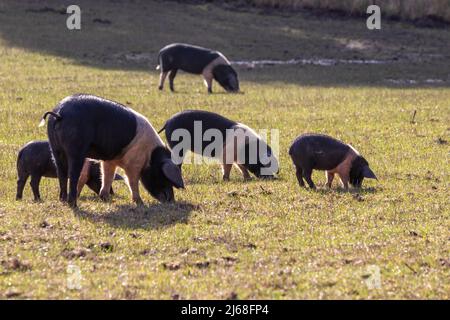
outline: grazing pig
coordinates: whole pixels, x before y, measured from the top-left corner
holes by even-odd
[[[300,186],[305,186],[303,179],[304,178],[310,187],[314,189],[315,185],[311,178],[312,170],[314,169],[326,171],[327,181],[327,185],[330,189],[336,172],[338,174],[345,189],[348,189],[348,183],[357,188],[361,187],[364,178],[378,179],[369,167],[368,162],[350,145],[328,136],[317,134],[303,134],[294,141],[290,148],[289,153],[296,168],[296,175]]]
[[[214,79],[228,92],[239,92],[239,83],[236,71],[231,67],[230,63],[222,53],[208,49],[192,45],[175,43],[162,48],[159,53],[157,70],[161,70],[160,76],[159,89],[162,90],[166,76],[169,75],[170,90],[174,92],[174,78],[179,70],[194,74],[202,74],[209,93],[212,93],[212,80]]]
[[[184,188],[180,169],[171,161],[171,152],[164,144],[148,120],[142,115],[118,103],[94,96],[81,94],[67,97],[60,102],[52,111],[44,114],[41,124],[45,123],[45,118],[50,115],[47,128],[50,145],[55,160],[60,186],[60,197],[64,202],[67,197],[67,180],[69,179],[69,192],[68,199],[69,205],[75,207],[77,198],[77,184],[79,180],[85,158],[92,158],[101,160],[102,176],[102,184],[99,196],[106,201],[117,166],[125,170],[133,200],[138,204],[142,203],[139,191],[139,179],[150,194],[161,202],[174,200],[173,187]]]
[[[57,178],[56,167],[52,159],[49,142],[45,141],[31,141],[22,147],[18,154],[17,165],[17,170],[18,174],[16,200],[22,199],[23,191],[24,187],[29,176],[31,176],[31,183],[30,183],[34,196],[35,202],[40,200],[39,184],[42,177]],[[85,184],[96,193],[99,194],[101,185],[101,179],[100,164],[98,161],[90,159],[86,159],[83,168],[83,172],[82,176],[77,187],[78,194],[80,194],[82,189]],[[123,178],[116,173],[115,180],[120,180]],[[111,194],[113,194],[113,190],[111,188]]]
[[[176,114],[169,119],[159,133],[165,130],[166,137],[171,148],[175,147],[181,150],[179,163],[180,167],[187,150],[208,157],[218,159],[222,165],[223,171],[223,180],[229,180],[230,172],[233,164],[236,164],[242,173],[245,179],[250,179],[249,171],[256,176],[261,178],[274,177],[274,173],[278,173],[278,162],[271,149],[252,129],[245,125],[228,119],[218,114],[210,112],[197,110],[186,110]],[[179,148],[178,141],[182,139],[177,135],[181,133],[189,137],[189,141],[180,141],[182,148]],[[211,148],[213,138],[209,135],[214,135],[213,129],[216,134],[213,141],[217,148]]]

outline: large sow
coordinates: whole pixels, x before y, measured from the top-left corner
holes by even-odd
[[[184,188],[180,169],[171,161],[171,152],[164,144],[148,120],[143,115],[118,103],[95,96],[79,94],[64,98],[52,111],[44,114],[43,121],[50,115],[47,130],[49,141],[55,161],[60,187],[60,199],[64,202],[67,198],[67,182],[69,178],[69,188],[68,201],[71,206],[76,206],[77,196],[77,185],[85,158],[101,159],[102,174],[102,186],[100,192],[100,196],[103,200],[108,198],[116,167],[120,167],[124,170],[127,177],[133,200],[138,204],[142,203],[139,191],[139,179],[150,194],[161,202],[174,200],[173,187]]]

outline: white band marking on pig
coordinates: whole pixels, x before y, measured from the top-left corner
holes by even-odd
[[[251,128],[241,123],[239,123],[232,127],[230,132],[227,131],[222,158],[225,164],[231,164],[235,162],[241,164],[245,163],[245,152],[244,147],[246,140],[251,141],[250,146],[249,155],[250,163],[255,163],[258,158],[258,151],[256,147],[260,140],[260,136]]]
[[[354,147],[349,144],[348,145],[353,152],[357,155],[359,156],[360,154]]]
[[[133,164],[133,166],[140,167],[140,169],[144,168],[150,159],[151,154],[156,147],[160,146],[164,146],[164,143],[151,124],[143,115],[131,109],[127,109],[132,112],[133,112],[136,118],[136,134],[132,141],[124,148],[119,158],[117,159],[119,163],[127,165]]]
[[[332,175],[337,173],[340,177],[344,187],[346,186],[350,178],[350,176],[349,176],[353,161],[359,156],[360,156],[359,152],[353,147],[349,144],[346,145],[348,145],[350,149],[343,160],[337,167],[330,170],[327,170],[328,173]]]
[[[230,65],[230,63],[222,53],[218,52],[216,52],[220,55],[212,61],[207,65],[205,67],[202,72],[203,77],[206,79],[212,79],[213,77],[213,70],[216,66],[221,65]]]

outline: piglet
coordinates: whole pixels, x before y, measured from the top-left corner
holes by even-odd
[[[22,199],[24,187],[28,178],[31,176],[31,183],[30,183],[34,196],[35,201],[39,201],[41,199],[39,189],[40,181],[42,177],[57,178],[56,167],[53,161],[48,141],[31,141],[22,147],[18,154],[17,165],[17,171],[18,175],[17,186],[16,200],[20,200]],[[84,164],[82,177],[78,186],[78,194],[80,193],[84,185],[85,184],[98,195],[101,187],[101,177],[100,164],[98,161],[90,159],[86,159]],[[124,179],[116,173],[115,180],[120,180]],[[111,188],[111,195],[113,192]]]
[[[331,188],[332,183],[335,174],[338,174],[345,189],[348,189],[348,183],[357,188],[361,187],[364,178],[378,179],[370,168],[366,159],[360,155],[358,151],[351,146],[329,136],[318,134],[303,134],[296,138],[288,151],[296,168],[296,175],[300,186],[305,186],[303,179],[304,178],[310,187],[314,189],[315,185],[311,178],[312,170],[314,169],[326,171],[327,181],[327,187]]]

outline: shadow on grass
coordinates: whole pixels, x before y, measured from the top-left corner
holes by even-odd
[[[250,8],[241,12],[227,10],[213,3],[201,4],[188,4],[175,1],[150,1],[138,0],[126,2],[101,0],[97,1],[77,0],[81,10],[81,30],[67,30],[65,9],[73,2],[68,0],[19,1],[3,0],[0,4],[0,37],[7,46],[18,47],[32,51],[72,59],[75,63],[102,69],[137,70],[156,72],[158,50],[169,43],[184,42],[214,48],[223,52],[231,60],[277,59],[284,60],[300,58],[365,59],[378,59],[404,62],[377,66],[353,65],[328,67],[316,66],[297,66],[258,68],[252,70],[238,68],[243,80],[261,83],[276,81],[287,83],[328,86],[337,85],[354,85],[408,87],[431,86],[426,84],[426,79],[448,77],[441,65],[448,65],[448,59],[443,54],[450,51],[448,40],[449,29],[424,30],[416,28],[406,28],[400,23],[384,22],[382,32],[369,31],[365,27],[365,19],[334,19],[312,16],[304,12],[288,15],[267,14]],[[422,57],[444,56],[431,67],[411,62],[408,57],[415,55]],[[416,84],[401,85],[401,81],[419,78]],[[400,85],[391,84],[385,80],[400,81]],[[434,86],[448,86],[449,82],[445,81]]]
[[[258,178],[252,175],[250,179],[244,179],[242,175],[238,172],[231,175],[229,180],[224,180],[221,176],[217,175],[217,176],[211,173],[208,177],[200,176],[193,174],[185,176],[186,185],[213,185],[226,184],[239,183],[243,184],[248,185],[259,183],[263,183],[280,182],[284,181],[284,178],[280,177],[268,178]]]
[[[315,190],[311,190],[313,191],[324,194],[330,193],[332,192],[345,194],[349,193],[350,194],[354,194],[375,193],[379,191],[378,188],[370,187],[365,187],[357,188],[349,187],[349,189],[348,190],[342,187],[332,187],[331,189],[324,186],[319,188]]]
[[[95,223],[106,223],[116,228],[131,229],[159,229],[180,223],[187,224],[190,213],[199,207],[190,203],[181,201],[183,202],[178,202],[165,204],[157,203],[146,204],[141,206],[131,205],[120,205],[114,211],[100,212],[93,212],[77,208],[73,210],[75,215],[83,219],[87,219]]]
[[[306,185],[303,187],[296,184],[296,186],[302,190],[316,193],[324,195],[333,194],[350,194],[354,195],[374,194],[379,192],[384,189],[381,187],[366,187],[362,186],[361,188],[355,188],[350,186],[347,190],[341,186],[332,186],[332,188],[328,188],[327,186],[323,184],[316,185],[316,189],[312,189]]]

